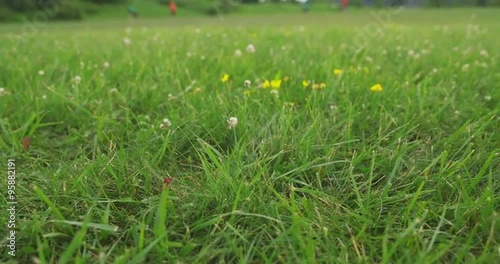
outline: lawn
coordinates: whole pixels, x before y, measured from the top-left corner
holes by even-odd
[[[218,18],[198,18],[119,20],[41,25],[29,33],[23,25],[0,25],[0,88],[0,128],[1,188],[6,209],[1,211],[2,233],[0,261],[10,263],[424,263],[493,263],[500,258],[499,230],[500,120],[499,9],[458,9],[450,10],[366,11],[277,15],[234,15]]]

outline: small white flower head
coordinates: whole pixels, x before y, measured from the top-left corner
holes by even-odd
[[[109,93],[118,93],[118,89],[116,88],[111,88],[109,91]]]
[[[129,38],[124,38],[123,41],[125,45],[130,45],[131,41]]]
[[[108,63],[107,61],[103,63],[103,67],[105,68],[109,68],[110,66],[109,61]]]
[[[237,51],[236,49],[234,54],[237,58],[238,57],[242,56],[242,54],[241,50],[237,49]]]
[[[39,70],[38,73],[41,77],[42,76],[46,73],[42,70]]]
[[[7,94],[7,92],[5,88],[1,87],[0,88],[0,96],[3,96]]]
[[[244,82],[244,86],[247,87],[249,87],[251,85],[251,81],[249,80],[245,80]]]
[[[276,90],[272,89],[270,92],[273,96],[278,97],[279,95],[279,94],[278,90]]]
[[[484,98],[486,101],[490,101],[492,98],[492,97],[488,95],[489,96],[485,96]]]
[[[187,57],[191,57],[192,55],[192,53],[191,52],[187,52],[186,55]]]
[[[235,117],[230,117],[228,120],[227,118],[228,128],[231,129],[235,128],[238,123],[238,119]]]
[[[176,98],[177,97],[173,96],[170,92],[167,96],[168,101],[169,100],[172,100]]]
[[[202,55],[200,58],[201,60],[205,60],[206,58],[206,57]]]
[[[246,48],[246,51],[249,53],[254,53],[255,51],[255,46],[252,44],[248,44]]]
[[[160,128],[165,128],[165,129],[170,127],[172,124],[170,120],[166,118],[162,120],[164,121],[163,122],[160,126]]]
[[[368,55],[365,59],[368,63],[372,63],[373,61],[373,59],[369,56]]]
[[[75,76],[73,80],[75,84],[79,84],[81,81],[81,77],[79,76]]]
[[[200,28],[196,28],[195,31],[195,33],[199,34],[201,31],[201,29]]]
[[[42,95],[41,97],[44,101],[45,99],[46,101],[47,97],[46,95]]]
[[[488,51],[483,49],[483,50],[480,51],[480,55],[487,58],[488,56],[489,58],[489,54]]]
[[[433,67],[432,73],[434,74],[438,72],[438,69],[434,68]]]
[[[468,71],[469,71],[470,67],[470,65],[468,64],[464,64],[461,69],[463,70],[461,71],[465,71],[463,72]]]

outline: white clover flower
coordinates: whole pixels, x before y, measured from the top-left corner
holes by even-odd
[[[39,70],[38,73],[38,74],[42,76],[46,73],[42,70]]]
[[[106,62],[103,63],[103,67],[105,68],[109,68],[110,67],[110,63],[106,61]]]
[[[7,92],[5,88],[1,87],[0,88],[0,96],[3,96],[7,94]]]
[[[73,78],[75,84],[79,84],[81,81],[81,77],[79,76],[75,76],[74,79]]]
[[[109,91],[109,93],[117,93],[118,91],[118,89],[116,88],[111,88]]]
[[[492,97],[488,95],[489,96],[485,96],[484,98],[486,101],[490,101],[492,98]]]
[[[132,41],[128,38],[124,38],[123,41],[125,45],[129,45],[131,42]]]
[[[254,53],[255,51],[255,46],[252,44],[248,44],[246,48],[246,51],[249,53]]]
[[[489,57],[488,51],[483,49],[483,50],[480,51],[480,55],[484,57]]]
[[[162,120],[164,121],[163,122],[160,126],[160,128],[169,128],[172,124],[170,120],[166,118]]]
[[[276,90],[272,89],[270,92],[273,96],[278,97],[279,95],[279,94],[278,90]]]
[[[242,56],[242,54],[241,50],[237,49],[237,51],[236,49],[234,54],[237,58],[238,57]]]
[[[244,86],[247,87],[249,87],[251,85],[251,81],[249,80],[245,80],[244,82]]]
[[[41,99],[42,98],[44,100],[48,99],[47,98],[47,96],[46,95],[42,95]]]
[[[235,117],[230,117],[228,120],[227,118],[228,128],[231,129],[235,128],[238,123],[238,119]]]

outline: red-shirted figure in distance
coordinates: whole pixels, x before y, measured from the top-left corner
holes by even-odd
[[[177,7],[177,6],[174,0],[170,0],[170,5],[169,3],[170,11],[171,15],[175,16],[176,15]]]
[[[345,10],[347,7],[349,3],[349,0],[341,0],[341,10]]]

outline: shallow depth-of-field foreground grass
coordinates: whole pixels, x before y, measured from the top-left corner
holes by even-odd
[[[476,10],[448,16],[444,10],[434,18],[423,10],[416,20],[399,23],[396,16],[376,34],[355,46],[356,28],[365,26],[365,21],[349,22],[349,13],[326,16],[308,21],[305,15],[274,18],[268,27],[240,23],[234,18],[206,25],[134,25],[129,22],[105,28],[98,25],[40,29],[35,39],[17,40],[1,35],[0,87],[2,192],[7,203],[7,158],[16,159],[16,257],[9,257],[6,223],[10,212],[2,209],[1,259],[27,263],[229,263],[420,263],[447,262],[492,263],[499,258],[499,136],[500,24],[493,23],[499,13]],[[254,17],[262,23],[267,17]]]

